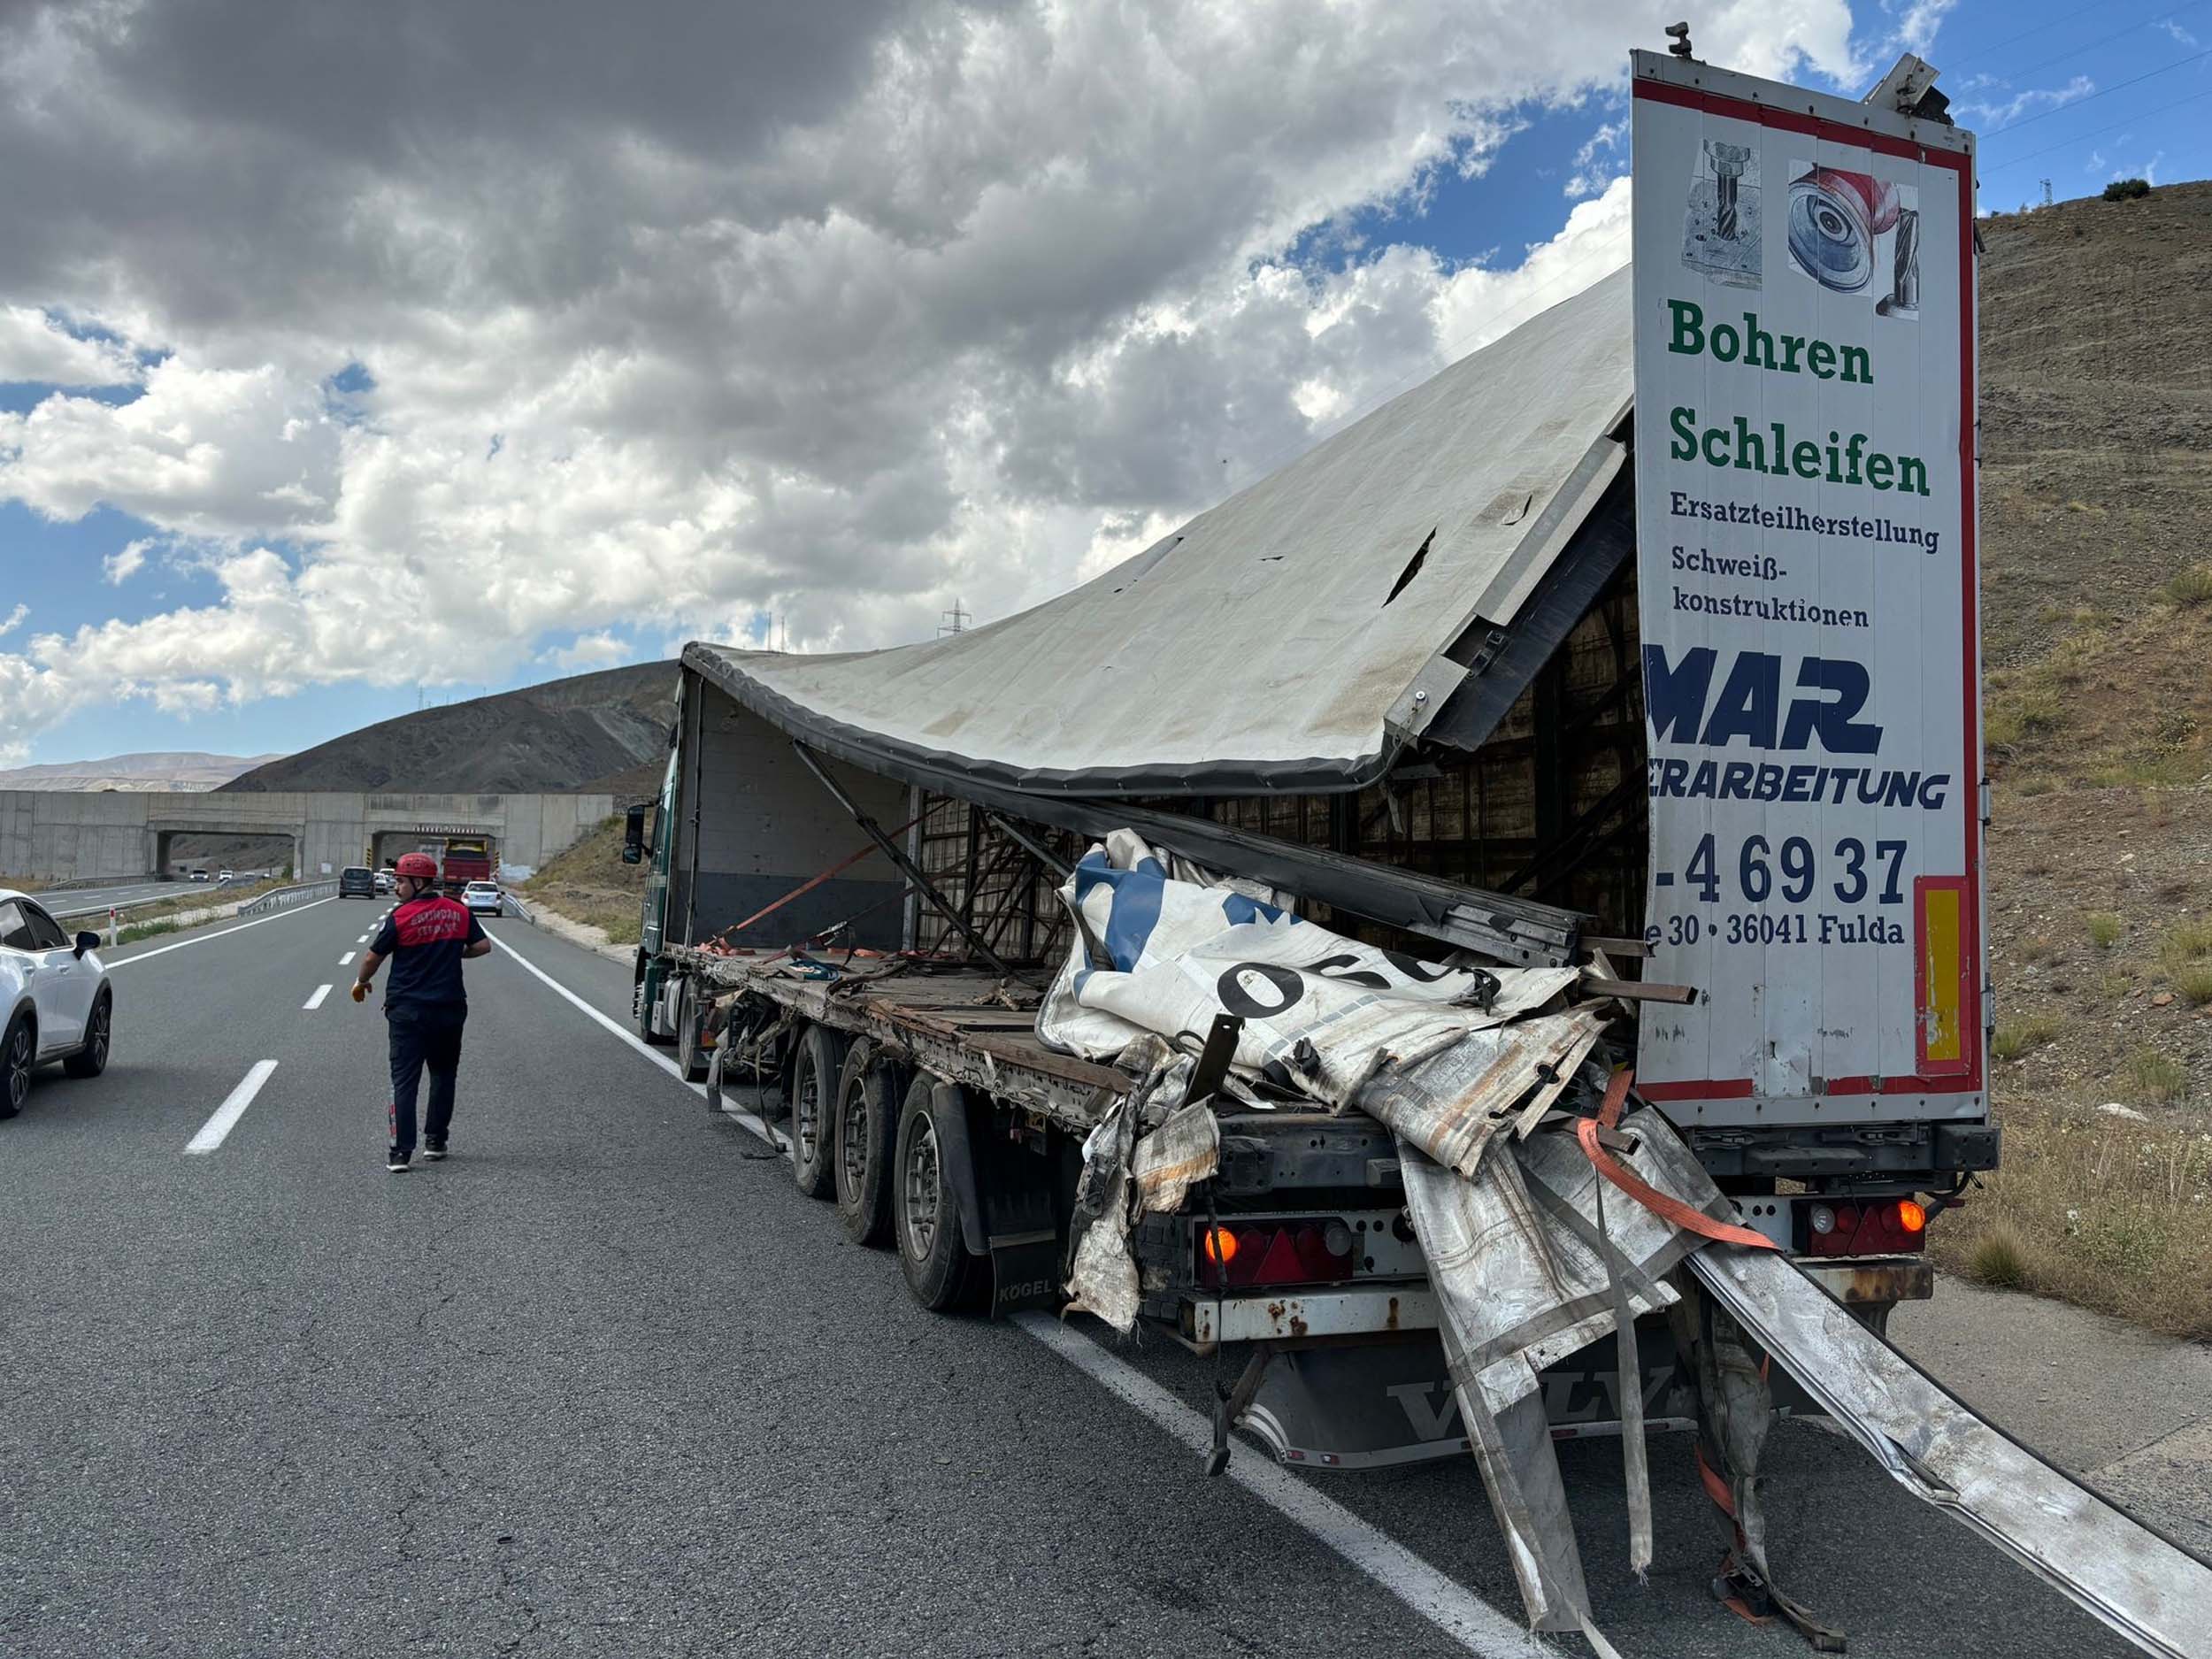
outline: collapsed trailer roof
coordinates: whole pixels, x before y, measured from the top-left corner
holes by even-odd
[[[1102,576],[1044,604],[972,632],[891,650],[799,657],[695,642],[685,661],[780,727],[902,776],[922,771],[1032,794],[1149,796],[1349,790],[1379,777],[1403,743],[1422,736],[1466,748],[1477,745],[1629,549],[1623,492],[1606,493],[1623,466],[1632,379],[1629,271],[1622,269],[1407,392]],[[1599,541],[1572,573],[1563,554]],[[1593,539],[1594,520],[1611,518],[1610,534]]]

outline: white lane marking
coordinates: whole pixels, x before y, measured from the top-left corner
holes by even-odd
[[[257,1061],[184,1149],[188,1155],[216,1152],[279,1064],[273,1058]]]
[[[104,967],[111,970],[154,957],[280,919],[286,919],[323,903],[334,902],[333,897],[305,903],[211,933],[198,934],[179,942],[160,947],[129,956],[104,961]]]
[[[1486,1657],[1556,1652],[1470,1590],[1334,1500],[1248,1446],[1232,1457],[1225,1473],[1250,1494],[1363,1573],[1470,1651]],[[1011,1322],[1110,1392],[1199,1459],[1211,1448],[1213,1432],[1208,1419],[1093,1340],[1048,1314],[1034,1310],[1011,1315]]]
[[[369,942],[370,935],[365,933],[357,938],[357,945],[365,945]]]
[[[487,934],[489,941],[578,1010],[701,1097],[706,1094],[704,1084],[685,1082],[680,1067],[671,1056],[653,1048],[543,972],[500,937]],[[780,1150],[788,1151],[788,1139],[755,1115],[725,1104],[723,1112]]]
[[[1231,1462],[1227,1473],[1256,1498],[1332,1550],[1470,1651],[1488,1659],[1519,1659],[1558,1652],[1404,1546],[1247,1445]],[[1206,1418],[1093,1341],[1046,1314],[1015,1314],[1013,1323],[1103,1386],[1198,1457],[1211,1449],[1211,1425]],[[567,1002],[681,1083],[680,1065],[547,974],[501,938],[491,941]],[[725,1104],[722,1111],[788,1156],[790,1140],[752,1114]],[[703,1097],[704,1085],[685,1085]]]
[[[342,955],[338,965],[346,966],[352,963],[356,955],[354,951],[349,950]]]
[[[330,984],[324,984],[319,987],[303,1005],[303,1011],[311,1010],[319,1008],[334,987]]]

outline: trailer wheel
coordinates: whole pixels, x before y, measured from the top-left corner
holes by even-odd
[[[918,1073],[906,1093],[896,1137],[892,1191],[895,1242],[903,1277],[914,1298],[931,1311],[948,1312],[972,1300],[987,1271],[987,1260],[969,1254],[963,1234],[958,1202],[945,1168],[943,1143],[935,1121],[936,1107],[928,1076]]]
[[[857,1042],[850,1048],[840,1079],[834,1122],[835,1199],[841,1224],[853,1241],[866,1246],[882,1246],[891,1233],[891,1179],[905,1079],[891,1058]]]
[[[678,999],[676,1045],[677,1058],[682,1078],[686,1082],[698,1082],[705,1079],[710,1056],[703,1043],[701,1027],[703,1012],[694,994],[694,981],[687,976],[680,984]]]
[[[818,1199],[831,1197],[833,1188],[833,1107],[848,1042],[842,1034],[820,1025],[809,1025],[796,1039],[787,1092],[790,1103],[793,1167],[797,1186],[807,1196]]]

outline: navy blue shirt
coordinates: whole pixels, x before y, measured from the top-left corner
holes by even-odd
[[[370,949],[389,964],[386,1005],[466,1007],[462,965],[464,947],[487,937],[473,914],[460,903],[444,896],[422,896],[400,904],[385,920]]]

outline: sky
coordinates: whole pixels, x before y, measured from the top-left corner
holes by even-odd
[[[842,650],[929,639],[954,603],[988,623],[1093,576],[1378,404],[1626,260],[1626,54],[1688,8],[1592,0],[1102,0],[685,4],[249,4],[234,0],[76,0],[0,11],[0,766],[145,750],[289,751],[419,705],[673,653],[690,637]],[[1908,48],[1939,65],[1955,117],[1981,134],[1984,211],[2093,194],[2115,176],[2170,182],[2212,172],[2212,5],[2038,0],[1734,0],[1690,12],[1701,58],[1857,97]]]

